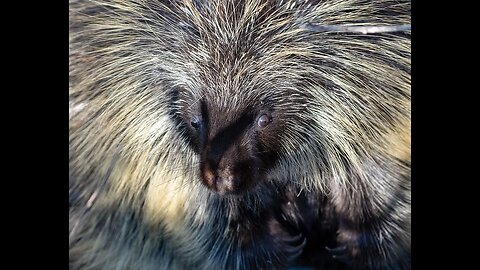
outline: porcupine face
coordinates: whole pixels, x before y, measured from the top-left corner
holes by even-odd
[[[185,139],[198,155],[200,163],[197,167],[200,181],[212,190],[222,194],[239,194],[267,180],[290,180],[318,186],[320,182],[306,179],[302,172],[309,172],[311,180],[318,173],[327,175],[330,167],[334,173],[345,170],[346,164],[359,164],[357,154],[368,148],[371,140],[395,124],[404,115],[408,115],[408,59],[404,57],[408,48],[408,41],[396,42],[393,36],[373,37],[357,35],[344,36],[309,32],[305,25],[308,20],[318,21],[325,17],[325,23],[339,24],[334,15],[328,22],[330,9],[336,8],[326,4],[322,8],[298,7],[305,18],[300,20],[294,9],[272,2],[226,2],[201,3],[190,11],[179,8],[180,20],[173,23],[172,37],[182,37],[166,48],[173,51],[165,56],[170,69],[175,68],[172,96],[174,112]],[[361,22],[372,16],[358,14],[345,3],[345,9],[352,13],[352,20]],[[402,61],[390,61],[398,58]]]
[[[185,138],[199,157],[200,162],[197,167],[199,180],[209,189],[221,195],[233,194],[238,195],[254,189],[258,184],[267,181],[281,182],[287,178],[277,166],[280,159],[285,158],[285,144],[298,145],[306,136],[294,125],[303,123],[309,117],[302,117],[308,97],[299,93],[302,89],[297,89],[284,77],[277,78],[273,76],[266,78],[251,73],[262,73],[265,68],[251,61],[245,61],[240,69],[234,68],[235,64],[228,64],[228,61],[237,62],[245,52],[238,48],[231,53],[226,45],[222,52],[212,52],[213,55],[229,54],[223,65],[218,65],[212,69],[215,64],[205,63],[200,69],[209,76],[209,80],[198,80],[196,84],[198,88],[192,90],[185,86],[175,90],[173,96],[175,113]],[[275,175],[272,180],[272,171]]]
[[[273,14],[272,6],[263,5],[257,15],[244,14],[243,5],[226,5],[228,17],[213,12],[204,6],[197,11],[202,13],[202,22],[183,23],[189,26],[180,31],[188,42],[182,50],[181,66],[187,67],[171,93],[173,113],[183,135],[198,155],[200,162],[197,167],[199,179],[206,187],[220,194],[239,194],[252,189],[259,183],[267,180],[282,154],[286,142],[292,145],[300,141],[298,129],[294,125],[300,125],[304,119],[301,114],[308,99],[285,71],[293,67],[288,55],[291,51],[286,44],[278,43],[276,36],[262,32],[272,19],[285,18],[280,14]]]
[[[239,194],[253,187],[260,181],[264,181],[268,170],[272,168],[278,155],[277,151],[280,140],[279,136],[282,131],[281,120],[280,116],[266,100],[250,101],[245,101],[244,106],[236,106],[215,99],[207,95],[192,104],[183,116],[184,126],[192,147],[200,157],[199,174],[201,182],[208,188],[222,195],[227,194]]]

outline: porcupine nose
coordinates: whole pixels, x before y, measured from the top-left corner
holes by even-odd
[[[235,175],[234,174],[231,166],[227,166],[225,167],[220,167],[214,171],[213,169],[207,168],[204,171],[203,176],[208,187],[213,190],[222,195],[232,193],[234,192]]]
[[[221,194],[229,193],[233,192],[234,188],[234,181],[235,177],[233,173],[233,171],[230,166],[227,167],[218,169],[217,172],[216,183],[216,187],[217,191]]]

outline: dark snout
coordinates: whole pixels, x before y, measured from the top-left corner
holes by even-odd
[[[238,116],[228,116],[228,111],[223,111],[209,110],[207,105],[204,104],[202,108],[203,126],[206,128],[200,129],[202,134],[199,146],[200,158],[200,172],[202,183],[210,189],[220,194],[239,194],[254,186],[260,180],[259,173],[263,164],[258,156],[258,149],[255,134],[252,130],[254,123],[254,115],[250,109],[246,110]]]
[[[234,146],[233,148],[219,155],[214,153],[211,151],[205,154],[210,157],[205,159],[201,166],[202,182],[210,189],[222,195],[231,194],[239,194],[246,190],[254,184],[255,179],[257,179],[258,165],[252,158],[248,157],[248,154]]]

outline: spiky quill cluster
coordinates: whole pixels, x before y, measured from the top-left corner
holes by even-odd
[[[405,25],[410,23],[410,1],[367,1],[349,0],[327,1],[204,1],[200,0],[156,1],[76,1],[70,0],[70,265],[71,269],[238,269],[268,267],[267,258],[278,255],[265,250],[257,256],[244,252],[231,234],[234,208],[241,204],[253,213],[271,203],[279,185],[287,185],[312,197],[327,197],[339,218],[338,242],[350,242],[358,231],[367,232],[372,242],[361,264],[374,268],[408,269],[409,260],[410,230],[410,32],[367,34],[312,30],[311,25],[341,25],[356,26]],[[265,101],[272,105],[278,124],[279,157],[266,182],[257,189],[240,197],[224,198],[207,190],[198,179],[199,158],[188,142],[183,119],[194,110],[194,104],[200,99],[207,99],[219,113],[226,110],[236,112]],[[212,121],[235,121],[233,113]],[[352,253],[358,252],[359,247],[352,247]],[[356,224],[351,228],[342,224]]]

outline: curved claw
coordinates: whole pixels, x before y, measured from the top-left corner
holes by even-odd
[[[299,250],[302,250],[305,246],[307,242],[306,238],[304,238],[302,242],[298,245],[288,247],[284,250],[287,251],[289,253],[295,253]]]
[[[350,264],[351,262],[351,260],[347,253],[347,246],[345,245],[343,246],[342,246],[334,248],[330,248],[326,246],[325,248],[332,256],[335,260],[342,262],[346,264]]]
[[[289,254],[288,257],[288,261],[291,262],[295,261],[302,253],[307,242],[307,238],[303,238],[303,241],[298,245],[287,248],[284,250]]]
[[[334,248],[330,248],[327,246],[324,248],[328,251],[333,254],[335,253],[339,255],[340,255],[340,254],[345,252],[347,248],[347,246],[343,245],[345,246],[342,246]]]
[[[295,244],[293,243],[297,242],[303,238],[303,236],[300,232],[300,234],[294,236],[286,237],[283,238],[283,241],[289,244]]]

